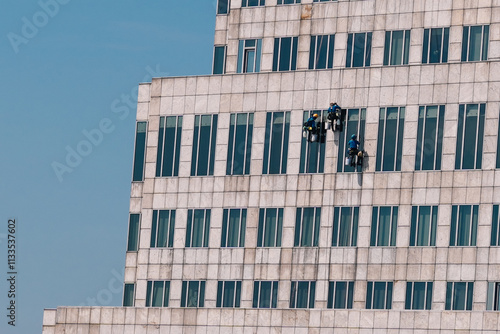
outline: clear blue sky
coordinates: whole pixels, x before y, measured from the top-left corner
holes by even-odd
[[[0,333],[41,333],[43,309],[61,306],[90,305],[120,305],[122,285],[115,277],[121,275],[124,264],[128,218],[136,106],[127,109],[131,112],[121,120],[111,107],[114,101],[128,95],[132,96],[139,82],[149,81],[153,71],[155,76],[171,76],[209,74],[211,69],[216,0],[152,0],[148,1],[130,0],[41,0],[48,3],[56,1],[62,2],[57,10],[51,6],[52,16],[44,14],[38,0],[3,0],[0,15],[0,271]],[[7,271],[7,222],[9,218],[17,218],[17,322],[14,328],[7,325],[8,287],[5,278]],[[91,147],[92,151],[59,180],[52,167],[54,162],[65,164],[68,147],[75,150],[85,137],[83,132],[98,128],[100,120],[110,119],[114,131],[104,135],[101,142]],[[114,102],[120,107],[127,106],[122,102]]]

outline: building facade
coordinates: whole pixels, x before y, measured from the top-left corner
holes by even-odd
[[[500,155],[500,0],[231,0],[218,0],[212,76],[157,78],[139,87],[135,149],[125,273],[123,307],[65,307],[45,311],[43,333],[395,333],[496,333],[500,328]],[[336,102],[347,110],[343,132],[325,130],[321,140],[310,144],[302,135],[303,122],[314,112],[325,118],[330,102]],[[346,144],[352,134],[357,134],[366,156],[362,167],[345,166]]]

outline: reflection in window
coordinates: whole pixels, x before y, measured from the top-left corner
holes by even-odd
[[[224,74],[225,72],[226,49],[226,46],[215,46],[214,49],[213,73],[214,74]]]
[[[213,175],[216,142],[217,126],[218,115],[196,115],[195,119],[193,139],[192,160],[191,167],[191,176],[198,176]]]
[[[366,108],[360,109],[348,109],[346,115],[346,121],[345,130],[339,134],[338,156],[337,165],[337,172],[350,172],[361,171],[362,166],[346,166],[344,162],[346,157],[348,154],[347,144],[349,141],[352,134],[356,134],[359,142],[360,142],[359,149],[361,151],[363,150],[364,146],[365,122],[366,118]]]
[[[318,246],[319,235],[321,215],[321,208],[317,207],[318,208],[297,208],[296,213],[295,235],[294,242],[294,247],[305,247]]]
[[[314,142],[310,142],[307,138],[302,137],[301,142],[301,151],[300,160],[299,173],[323,173],[324,171],[325,156],[326,136],[326,131],[322,125],[322,123],[317,123],[318,129],[318,140]],[[326,111],[316,110],[311,111],[304,111],[303,116],[303,124],[311,116],[309,115],[318,114],[318,121],[323,119],[323,115],[327,113]]]
[[[334,281],[330,282],[329,281],[327,308],[342,309],[353,309],[353,299],[354,281]]]
[[[148,281],[147,284],[146,303],[146,307],[168,307],[169,303],[170,281]]]
[[[372,32],[366,33],[352,33],[348,34],[347,46],[346,67],[359,67],[370,66],[371,52]]]
[[[398,31],[387,31],[385,35],[384,61],[384,65],[397,65],[408,64],[410,41],[410,30],[400,30]]]
[[[244,247],[247,211],[246,209],[224,209],[223,214],[223,220],[221,242],[221,247]]]
[[[432,302],[432,296],[433,282],[407,282],[406,293],[405,310],[431,310]]]
[[[174,234],[175,228],[175,210],[153,210],[153,215],[151,232],[150,247],[152,248],[173,247]]]
[[[472,310],[473,294],[474,282],[447,282],[447,284],[445,310]]]
[[[279,281],[255,281],[254,284],[253,302],[252,305],[253,308],[277,308],[278,285]]]
[[[147,122],[137,122],[136,129],[136,135],[134,159],[133,170],[133,181],[144,181],[144,170],[146,146]]]
[[[370,246],[396,246],[397,225],[398,215],[398,206],[385,206],[383,207],[373,207],[372,217],[371,236]]]
[[[335,35],[321,35],[317,36],[311,36],[309,60],[309,69],[320,69],[333,68],[334,47]]]
[[[392,309],[392,302],[393,282],[367,282],[366,309]]]
[[[359,214],[359,207],[335,207],[334,210],[333,236],[332,241],[332,246],[337,247],[356,247],[357,243],[358,220]]]
[[[268,112],[266,119],[266,126],[264,144],[263,169],[262,174],[286,174],[288,151],[288,147],[290,124],[290,112]]]
[[[401,169],[403,139],[405,112],[405,107],[389,107],[380,109],[379,124],[377,146],[376,171],[400,171]]]
[[[275,38],[274,43],[273,66],[273,71],[285,71],[296,70],[298,37],[284,37],[280,38]]]
[[[226,175],[248,175],[250,172],[251,152],[253,133],[253,121],[254,117],[253,113],[239,113],[237,114],[231,114],[230,120],[229,136],[226,171]]]
[[[478,213],[479,205],[452,205],[452,216],[450,234],[450,246],[476,246],[478,221]]]
[[[249,73],[260,72],[261,53],[262,43],[262,39],[250,39],[246,40],[239,40],[238,58],[237,69],[237,73]]]
[[[281,241],[283,221],[283,208],[261,208],[259,215],[258,236],[257,243],[257,247],[281,247]]]
[[[205,291],[205,281],[182,281],[181,300],[181,307],[204,307]]]
[[[468,104],[466,105],[459,105],[456,150],[455,169],[482,169],[482,164],[483,138],[484,132],[485,104]]]
[[[410,246],[435,246],[436,237],[438,206],[412,206],[412,213],[410,235]]]
[[[444,117],[445,105],[439,106],[421,106],[419,109],[419,113],[417,133],[417,140],[415,166],[415,170],[441,170],[442,143],[443,139]]]
[[[219,281],[218,283],[217,294],[216,307],[227,307],[231,308],[233,307],[237,308],[240,307],[241,295],[241,281]]]
[[[424,29],[423,51],[422,58],[422,63],[426,64],[429,63],[446,63],[448,59],[449,35],[449,28],[433,28],[431,29]]]
[[[463,27],[462,54],[461,61],[482,61],[487,60],[488,56],[489,25],[485,25],[483,26],[469,26]]]
[[[185,247],[208,247],[209,240],[210,222],[211,209],[197,209],[195,210],[188,210],[188,218],[187,223],[186,234]]]
[[[170,116],[164,117],[160,117],[157,152],[156,173],[156,177],[174,176],[178,176],[178,173],[180,156],[181,138],[183,116]]]
[[[292,281],[291,284],[290,300],[289,307],[292,308],[314,308],[315,298],[315,286],[316,282],[312,281]]]

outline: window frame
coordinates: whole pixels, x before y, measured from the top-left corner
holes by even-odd
[[[496,246],[500,246],[500,213],[500,205],[498,204],[494,204],[493,207],[492,220],[491,237],[490,242],[490,246],[494,247]]]
[[[273,65],[272,70],[274,72],[279,72],[294,71],[297,69],[298,47],[298,36],[286,36],[284,37],[274,37],[273,61]],[[282,63],[281,59],[282,57],[281,52],[284,39],[290,39],[290,47],[289,62],[287,67],[282,69]]]
[[[180,154],[182,134],[183,116],[181,115],[173,116],[160,116],[159,124],[158,141],[157,151],[156,170],[155,177],[177,177],[179,168],[180,158]],[[171,158],[165,159],[166,151],[167,132],[167,120],[172,118],[176,118],[176,123],[174,135],[173,148],[173,155]],[[165,165],[165,161],[171,161],[171,168],[172,174],[164,173]],[[162,127],[162,121],[163,123],[163,130]]]
[[[420,206],[412,206],[412,212],[410,228],[410,238],[409,247],[435,247],[436,245],[437,226],[438,214],[438,206],[430,206],[422,205]],[[429,230],[427,238],[428,242],[427,244],[420,244],[418,236],[424,233],[419,233],[419,230],[422,225],[420,221],[421,213],[421,208],[429,208]]]
[[[371,63],[372,41],[372,32],[360,32],[358,33],[348,33],[346,53],[346,68],[351,68],[370,67]],[[363,58],[362,65],[355,65],[355,59],[354,51],[360,47],[356,47],[356,40],[359,35],[364,35]]]
[[[425,282],[413,281],[411,282],[407,282],[406,287],[405,310],[432,310],[433,282]],[[424,303],[423,308],[419,308],[418,305],[415,305],[415,290],[416,284],[425,284],[424,291]]]
[[[175,229],[175,225],[176,209],[172,210],[153,210],[151,230],[150,248],[173,248]],[[168,215],[168,220],[166,228],[165,242],[165,246],[158,246],[158,242],[160,238],[160,220],[163,213]]]
[[[237,73],[260,73],[260,68],[262,52],[262,39],[244,39],[238,41],[238,54]],[[253,71],[248,71],[248,60],[247,56],[249,50],[254,50],[254,58]],[[251,42],[249,41],[254,41],[254,46],[246,46],[247,42]]]
[[[265,0],[254,0],[259,2],[258,3],[257,5],[251,5],[247,4],[252,0],[242,0],[241,8],[250,7],[254,7],[265,6]]]
[[[361,152],[364,148],[365,127],[366,123],[366,108],[352,108],[346,110],[345,125],[344,131],[339,134],[338,154],[337,165],[337,173],[358,172],[362,170],[362,166],[350,167],[352,166],[345,166],[345,158],[348,156],[347,151],[347,145],[349,141],[352,134],[356,134],[360,143],[359,148]],[[353,120],[349,120],[350,117],[354,117],[355,112],[359,116],[357,121]],[[355,122],[357,122],[356,131],[352,131],[352,126],[349,125]]]
[[[309,60],[309,64],[308,66],[309,70],[333,69],[334,65],[335,43],[335,34],[331,34],[329,35],[312,35],[310,41]],[[319,58],[318,53],[319,55],[322,46],[318,47],[318,41],[321,36],[321,44],[326,37],[327,42],[326,51],[325,67],[318,67]]]
[[[226,175],[250,175],[251,155],[253,136],[254,113],[231,113],[230,118],[228,145],[226,165]],[[236,137],[238,128],[238,117],[241,115],[246,115],[246,125],[245,136],[243,165],[242,169],[242,173],[235,173],[235,154],[237,147],[240,147],[241,145],[237,143]]]
[[[319,234],[321,227],[321,207],[303,207],[301,208],[296,208],[296,219],[294,237],[294,247],[319,247]],[[308,213],[312,208],[313,212],[312,220],[305,221],[307,222],[305,223],[312,224],[312,226],[305,226],[304,218],[306,209]],[[307,234],[304,234],[304,229],[311,230],[310,238],[308,238]],[[306,238],[311,240],[303,240]]]
[[[147,150],[148,130],[148,121],[136,121],[136,129],[134,145],[133,171],[132,174],[132,182],[143,182],[145,177],[146,154]],[[144,151],[141,157],[137,150],[139,145],[139,141],[143,142],[142,141],[139,136],[139,133],[144,133],[144,137],[143,141]],[[145,132],[139,132],[139,125],[145,125]],[[139,173],[138,169],[142,170]]]
[[[383,66],[397,66],[408,65],[409,61],[409,54],[411,34],[411,30],[396,30],[392,31],[386,31],[385,34],[384,57]],[[401,49],[396,51],[396,55],[393,54],[393,50],[395,42],[394,39],[394,33],[400,33],[401,31],[403,35],[402,38],[403,43]],[[399,56],[401,56],[401,63],[395,63]],[[394,55],[396,59],[393,59]]]
[[[354,289],[354,281],[329,281],[328,287],[327,308],[330,309],[353,309]],[[343,299],[341,295],[341,301],[338,297],[339,289],[339,284],[345,284],[345,295]],[[343,302],[343,307],[338,307],[337,301]]]
[[[374,206],[372,210],[372,221],[371,228],[370,247],[395,247],[397,238],[397,230],[399,210],[399,206]],[[380,214],[382,209],[390,208],[390,220],[388,230],[388,245],[383,244],[379,244],[384,242],[380,240]]]
[[[185,248],[208,248],[209,246],[210,227],[211,213],[211,209],[188,209],[188,213],[186,229],[186,233]],[[193,226],[194,221],[196,212],[200,212],[198,211],[203,211],[204,213],[202,233],[201,241],[201,245],[193,246],[193,237],[195,232]]]
[[[317,141],[313,142],[308,141],[307,138],[301,137],[301,147],[299,165],[299,174],[311,174],[324,173],[324,169],[326,154],[326,131],[322,125],[324,117],[328,111],[324,110],[312,110],[303,112],[303,123],[307,121],[312,114],[318,114],[318,128],[320,125]],[[314,159],[317,162],[314,164]]]
[[[486,61],[488,60],[489,44],[490,26],[486,24],[487,25],[475,25],[463,26],[462,39],[462,43],[461,62],[473,62]],[[471,35],[471,29],[476,28],[481,26],[481,37],[479,55],[479,59],[471,59]]]
[[[244,248],[245,246],[246,223],[247,217],[247,209],[223,209],[223,220],[221,232],[221,243],[220,248]],[[238,239],[237,246],[229,246],[230,242],[230,232],[231,230],[230,223],[231,211],[240,211],[238,225]]]
[[[261,308],[268,309],[277,308],[277,304],[279,285],[279,281],[254,281],[254,287],[252,303],[252,308]],[[262,300],[262,283],[267,283],[271,284],[270,289],[270,295],[269,306],[262,306],[263,303],[266,303],[266,300]]]
[[[262,175],[273,175],[286,174],[287,170],[290,127],[291,111],[286,111],[284,112],[267,112],[266,117],[266,121],[263,156],[263,164]],[[277,168],[275,167],[271,160],[273,149],[277,143],[273,143],[273,135],[275,132],[274,122],[276,118],[280,116],[281,113],[283,120],[281,126],[281,137],[279,149],[280,155],[280,163],[278,167],[279,172],[275,173],[271,171],[271,167]]]
[[[401,171],[403,151],[404,139],[405,111],[405,107],[382,107],[380,109],[378,127],[377,151],[376,166],[376,172],[382,172]],[[386,155],[387,127],[388,115],[389,109],[393,109],[397,108],[398,112],[395,137],[396,141],[394,148],[394,160],[391,168],[390,164],[386,170]],[[381,117],[383,112],[383,118]]]
[[[140,213],[130,213],[129,216],[129,223],[127,235],[127,252],[137,252],[139,249],[140,244],[140,239],[141,223],[142,217]],[[132,216],[136,217],[137,215],[137,234],[134,238],[136,239],[132,241],[131,240],[131,226]],[[134,245],[135,245],[135,247],[131,247]],[[131,245],[132,242],[132,246]]]
[[[470,311],[472,310],[473,302],[474,282],[454,281],[456,282],[447,282],[446,293],[445,306],[445,310],[465,310]],[[455,299],[461,296],[457,296],[457,292],[456,286],[459,284],[465,284],[465,291],[463,303],[464,305],[464,309],[456,308],[458,303],[462,301]]]
[[[500,311],[500,282],[496,281],[492,281],[494,282],[488,282],[487,295],[486,310],[489,311]]]
[[[146,302],[145,307],[169,307],[170,287],[170,281],[160,281],[162,280],[155,281],[147,280]],[[156,283],[163,283],[162,288],[161,301],[160,305],[153,305],[155,299]]]
[[[332,235],[332,247],[357,247],[357,240],[359,224],[359,207],[355,206],[334,206],[334,213]],[[343,214],[342,214],[345,209],[349,209],[351,218],[349,224],[348,238],[349,238],[347,245],[344,242],[342,235],[343,235],[342,220]]]
[[[217,15],[228,15],[230,11],[230,0],[218,0],[217,5]],[[222,2],[225,2],[225,7],[224,4],[221,5]]]
[[[218,114],[206,114],[204,115],[195,115],[195,119],[193,133],[193,141],[191,163],[191,176],[213,176],[214,170],[215,159],[217,138]],[[204,116],[208,116],[211,117],[210,124],[210,131],[209,140],[208,153],[206,164],[206,174],[199,174],[199,168],[201,163],[199,158],[200,148],[202,121]]]
[[[181,296],[181,303],[180,307],[186,308],[190,308],[192,307],[197,308],[204,307],[206,285],[206,281],[200,280],[191,280],[189,281],[182,281]],[[189,295],[192,285],[194,285],[197,284],[197,291],[198,289],[196,306],[191,306],[189,302]]]
[[[222,75],[226,73],[226,69],[227,45],[214,45],[213,56],[213,60],[212,75]],[[221,49],[223,50],[222,59],[222,64],[219,64],[216,57],[218,54],[218,50],[219,50]],[[220,69],[219,70],[219,65],[220,65]]]
[[[292,281],[291,283],[289,305],[289,309],[310,309],[314,308],[315,304],[316,281]],[[298,291],[306,288],[305,294],[307,295],[306,306],[302,305],[302,302],[299,306],[299,295],[304,293],[304,291]]]
[[[264,247],[281,247],[284,209],[282,208],[259,208],[259,219],[257,235],[257,248]],[[276,210],[276,219],[274,223],[275,225],[275,235],[273,245],[269,246],[265,246],[266,237],[268,229],[267,228],[267,217],[268,210]]]
[[[450,238],[449,247],[476,247],[477,241],[477,236],[479,217],[479,205],[453,205],[452,210],[450,232]],[[467,244],[461,244],[460,239],[461,233],[460,226],[458,226],[462,224],[471,224],[468,233]],[[462,213],[465,215],[468,213],[463,211],[470,207],[470,219],[469,223],[461,221],[460,220]]]
[[[449,46],[449,27],[438,27],[436,28],[428,28],[424,29],[422,57],[422,64],[440,64],[448,62]],[[431,60],[432,50],[433,32],[439,31],[437,30],[441,30],[440,50],[439,61],[435,62]]]
[[[470,104],[460,104],[458,116],[456,148],[455,157],[455,169],[460,170],[465,170],[482,169],[482,164],[484,140],[485,119],[486,103],[472,103]],[[477,106],[477,114],[475,134],[474,157],[473,168],[465,167],[464,168],[465,156],[470,155],[470,152],[464,152],[466,139],[465,139],[467,127],[467,114],[473,106]]]
[[[394,289],[393,282],[383,281],[385,282],[377,281],[368,281],[367,284],[365,309],[383,310],[392,309],[392,301]],[[383,303],[384,304],[382,308],[374,307],[375,301],[376,286],[381,284],[385,284],[384,290],[385,296]]]
[[[218,281],[217,287],[216,308],[239,308],[241,303],[241,289],[242,281]],[[234,283],[234,288],[233,292],[234,294],[231,299],[233,304],[229,306],[225,306],[225,301],[224,296],[225,298],[228,289],[226,289],[228,284]]]
[[[415,162],[415,170],[435,170],[433,171],[441,170],[442,152],[442,148],[444,133],[445,105],[429,105],[425,106],[420,106],[419,111],[417,129],[417,138]],[[434,158],[433,169],[424,168],[424,160],[425,156],[424,152],[429,147],[424,144],[427,140],[425,135],[428,129],[427,125],[429,117],[427,117],[430,108],[437,108],[437,112],[435,134],[433,149],[434,151]],[[423,117],[419,117],[422,115],[423,113]]]
[[[123,286],[122,305],[124,307],[134,307],[135,305],[135,293],[136,295],[135,283],[127,283],[125,282]],[[132,287],[132,291],[131,302],[129,306],[128,304],[130,303],[126,303],[127,299],[127,287],[131,287],[130,286]]]

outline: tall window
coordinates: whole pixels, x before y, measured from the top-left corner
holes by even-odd
[[[398,215],[398,206],[387,206],[385,207],[373,207],[370,246],[395,246],[396,244],[397,225]]]
[[[422,63],[426,64],[429,63],[446,63],[448,59],[449,35],[449,28],[432,28],[430,29],[424,29],[423,51],[422,58]]]
[[[137,122],[136,129],[135,151],[134,155],[133,172],[133,181],[144,181],[144,170],[146,147],[147,122]]]
[[[260,72],[261,53],[262,41],[261,39],[250,39],[246,40],[240,40],[239,43],[238,56],[237,73],[249,73]]]
[[[497,169],[500,168],[500,123],[498,127],[497,140],[497,152],[496,163],[496,167]]]
[[[318,246],[319,235],[321,214],[321,208],[317,207],[318,208],[297,208],[296,213],[295,235],[294,242],[295,247],[312,247]]]
[[[359,207],[335,207],[334,210],[333,235],[332,242],[332,246],[337,247],[356,247],[357,243],[358,220],[359,214]]]
[[[405,107],[390,107],[386,108],[381,108],[380,111],[377,147],[376,171],[400,171],[401,169],[403,139],[405,112]]]
[[[196,115],[195,118],[193,141],[192,159],[191,168],[191,176],[198,176],[213,175],[215,155],[216,139],[218,115]]]
[[[296,70],[298,37],[284,37],[280,38],[275,38],[274,43],[273,68],[273,71],[285,71]]]
[[[310,48],[309,59],[309,69],[320,69],[333,68],[334,48],[335,35],[319,35],[317,36],[311,36]]]
[[[125,283],[124,285],[123,304],[124,307],[132,307],[134,306],[135,292],[135,284],[133,283]]]
[[[361,170],[362,166],[358,166],[354,167],[350,166],[345,166],[345,158],[348,153],[347,144],[349,141],[352,134],[356,134],[360,143],[359,148],[362,151],[364,147],[365,119],[366,121],[366,108],[361,109],[348,109],[346,115],[346,122],[345,131],[339,133],[339,138],[338,153],[337,168],[337,172],[352,172]]]
[[[247,211],[246,209],[224,209],[223,214],[223,220],[221,242],[221,247],[244,247]]]
[[[401,30],[397,31],[387,31],[385,35],[384,61],[384,65],[404,65],[408,64],[409,55],[410,39],[410,30]]]
[[[266,5],[265,4],[265,0],[242,0],[242,7],[262,6]]]
[[[482,164],[483,138],[484,132],[485,104],[468,104],[459,106],[456,149],[455,169],[482,169]]]
[[[478,221],[478,213],[479,205],[452,205],[452,217],[450,233],[450,246],[476,246]]]
[[[259,215],[258,235],[257,242],[257,247],[281,247],[281,243],[283,220],[283,208],[261,208]]]
[[[290,112],[267,112],[266,127],[264,143],[263,169],[262,174],[286,174],[287,165],[288,147],[290,124]]]
[[[230,4],[230,0],[218,0],[217,13],[218,14],[228,14],[229,12]]]
[[[353,299],[354,281],[333,281],[329,283],[328,294],[327,307],[337,309],[353,309]]]
[[[499,205],[497,204],[498,205],[493,205],[492,224],[491,231],[491,240],[490,245],[493,246],[500,246],[500,224]]]
[[[140,222],[140,214],[130,214],[129,217],[129,223],[128,238],[127,251],[137,251],[138,249],[139,240]]]
[[[407,282],[406,293],[405,310],[431,310],[432,300],[432,296],[433,282]]]
[[[437,218],[438,210],[438,206],[413,206],[412,209],[411,228],[410,233],[410,246],[435,246],[436,242]]]
[[[204,307],[205,291],[205,281],[182,281],[181,300],[181,307]]]
[[[347,43],[346,67],[359,67],[370,66],[371,52],[372,32],[367,33],[349,33]]]
[[[393,282],[367,282],[366,309],[392,309],[392,302]]]
[[[213,74],[224,74],[225,72],[226,51],[226,47],[225,45],[223,46],[216,46],[214,47],[213,68]]]
[[[500,309],[500,282],[488,282],[487,299],[487,301],[486,310],[490,310],[499,311]]]
[[[439,106],[421,106],[419,109],[419,113],[417,135],[416,155],[415,162],[415,170],[441,170],[442,143],[443,139],[444,117],[445,105]]]
[[[241,295],[241,281],[218,281],[216,307],[228,307],[232,308],[233,307],[237,308],[240,307]]]
[[[195,210],[188,210],[188,218],[187,223],[186,236],[185,247],[208,247],[209,240],[210,222],[211,209],[197,209]]]
[[[472,310],[473,294],[473,282],[447,282],[446,297],[445,310]]]
[[[147,281],[146,307],[168,307],[169,303],[170,281]]]
[[[183,117],[181,116],[169,116],[165,117],[160,117],[160,122],[158,138],[157,158],[156,167],[156,177],[173,176],[178,176],[179,162],[181,142],[182,125]]]
[[[481,26],[467,26],[463,27],[462,54],[461,61],[482,61],[487,60],[488,56],[489,27],[490,25],[485,25]]]
[[[152,226],[151,233],[150,247],[152,248],[173,247],[175,224],[175,218],[176,210],[153,210]]]
[[[307,138],[302,137],[301,142],[301,149],[300,162],[299,173],[324,173],[325,151],[325,145],[326,131],[323,126],[318,126],[319,130],[318,136],[318,140],[314,142],[307,141]],[[310,115],[315,114],[319,114],[318,120],[323,119],[323,111],[317,110],[311,111],[304,111],[303,116],[303,122],[306,122]]]
[[[253,133],[253,125],[254,113],[240,113],[238,114],[231,114],[230,120],[229,136],[226,171],[226,175],[248,175],[250,172],[251,152]]]
[[[314,308],[315,298],[315,286],[316,282],[312,281],[291,281],[290,301],[289,306],[291,308]]]
[[[255,281],[254,284],[253,302],[252,305],[253,308],[277,308],[278,286],[279,281]]]
[[[278,5],[285,4],[296,4],[301,3],[301,0],[278,0],[277,3]]]

